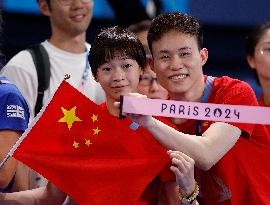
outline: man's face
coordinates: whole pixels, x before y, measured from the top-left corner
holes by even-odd
[[[51,24],[53,32],[55,32],[64,33],[72,36],[76,36],[81,34],[82,33],[86,32],[87,29],[91,21],[93,13],[93,7],[94,1],[92,0],[87,1],[83,0],[51,0],[51,8],[48,8],[46,15],[50,17]]]
[[[168,90],[170,96],[184,95],[189,92],[195,92],[198,90],[198,86],[202,86],[200,83],[203,77],[202,67],[205,63],[207,59],[208,54],[206,49],[199,50],[198,47],[197,42],[195,37],[190,35],[184,34],[180,32],[172,30],[164,34],[158,41],[154,41],[152,45],[153,57],[153,67],[158,79],[160,83],[164,88]]]
[[[111,60],[105,63],[98,67],[96,79],[100,84],[105,92],[108,101],[119,101],[121,95],[123,95],[134,92],[137,92],[137,89],[139,81],[139,77],[141,73],[141,69],[136,61],[123,56],[116,56]]]

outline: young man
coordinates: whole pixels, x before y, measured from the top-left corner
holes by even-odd
[[[245,156],[252,157],[251,153],[255,150],[265,159],[269,156],[269,138],[265,127],[261,125],[235,123],[213,122],[201,122],[193,120],[181,119],[169,119],[159,118],[164,121],[172,127],[170,127],[149,116],[144,116],[129,114],[132,119],[147,128],[155,137],[159,142],[169,149],[174,150],[179,150],[194,159],[196,166],[202,170],[209,170],[198,174],[199,181],[201,185],[202,195],[204,204],[265,204],[269,203],[269,192],[260,188],[260,182],[254,178],[252,167],[248,169],[247,163]],[[152,66],[160,83],[169,93],[169,99],[178,101],[203,102],[222,104],[243,105],[258,106],[255,95],[250,87],[244,82],[227,77],[213,78],[203,75],[202,67],[206,62],[208,57],[208,53],[207,49],[202,47],[202,30],[197,20],[193,17],[185,14],[177,13],[159,15],[152,22],[148,35],[148,44],[152,53],[153,59]],[[252,163],[256,163],[259,167],[263,168],[262,164],[263,162],[253,157]],[[268,183],[267,175],[259,174],[263,179],[264,183]],[[209,82],[213,79],[212,86]],[[211,90],[207,96],[207,90]]]
[[[140,81],[138,87],[138,92],[145,95],[150,98],[157,99],[166,99],[168,98],[168,94],[167,90],[162,87],[157,80],[156,75],[156,74],[151,68],[149,63],[151,60],[152,56],[148,46],[147,39],[147,34],[151,24],[151,20],[145,20],[135,24],[133,24],[128,27],[129,30],[136,34],[139,39],[142,43],[144,47],[146,53],[147,59],[147,64],[142,75],[141,74]]]
[[[96,103],[100,103],[104,101],[104,96],[103,91],[98,83],[96,83],[91,74],[89,67],[87,58],[90,45],[86,43],[86,31],[91,21],[93,13],[93,0],[68,0],[64,1],[60,0],[38,0],[38,2],[41,12],[45,15],[49,17],[51,26],[51,35],[49,39],[41,43],[47,51],[49,57],[51,74],[49,88],[44,92],[43,103],[44,105],[51,96],[52,96],[62,80],[64,79],[66,74],[70,75],[69,83],[77,87],[91,99]],[[30,122],[32,121],[35,115],[35,105],[37,100],[38,90],[38,80],[35,65],[29,52],[24,50],[13,57],[1,71],[3,75],[7,76],[10,80],[16,84],[26,99],[29,107],[30,115]],[[46,184],[40,178],[31,172],[29,173],[23,173],[24,176],[29,176],[24,184],[30,185],[23,189],[29,189],[37,187]],[[12,148],[6,143],[0,143],[5,149]],[[18,171],[14,180],[19,180],[17,176],[22,172]],[[18,191],[22,189],[17,189]]]
[[[100,104],[101,108],[107,110],[109,114],[119,117],[119,109],[114,106],[115,102],[119,101],[120,95],[124,95],[131,92],[137,92],[137,88],[139,81],[139,77],[145,65],[146,61],[145,53],[142,45],[135,35],[128,31],[117,27],[113,27],[105,30],[100,33],[93,42],[89,57],[89,60],[94,77],[101,85],[105,92],[106,96],[106,103]],[[178,199],[175,190],[175,176],[171,173],[167,167],[159,173],[149,185],[142,196],[140,204],[156,204],[160,197],[164,204],[178,204]],[[15,202],[18,204],[26,204],[30,205],[35,204],[58,204],[62,202],[64,193],[48,185],[45,189],[39,188],[39,189],[22,192],[8,194],[3,197],[1,204],[8,205]],[[179,154],[170,154],[173,163],[175,166],[170,169],[178,176],[177,179],[180,187],[188,193],[192,192],[194,179],[194,161],[186,156]],[[149,140],[153,140],[147,131],[141,127],[137,130],[145,139],[144,146],[148,139]],[[182,161],[185,166],[185,170],[182,174],[182,177],[177,175],[179,173],[175,167],[181,167],[180,161]],[[130,126],[131,121],[127,119],[122,120],[118,120],[127,126]],[[188,160],[178,159],[179,155]],[[135,204],[131,200],[129,204]]]

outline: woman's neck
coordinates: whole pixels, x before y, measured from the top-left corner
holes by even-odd
[[[106,104],[108,112],[112,115],[115,116],[119,116],[120,111],[118,107],[115,106],[115,103],[116,101],[109,98],[107,98]]]
[[[268,79],[264,79],[260,78],[260,82],[262,89],[263,95],[263,99],[265,104],[268,105],[270,104],[270,80]]]

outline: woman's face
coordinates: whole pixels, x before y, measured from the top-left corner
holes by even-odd
[[[270,82],[270,29],[268,29],[262,36],[259,40],[255,48],[253,56],[248,56],[248,62],[250,66],[252,69],[256,69],[256,71],[261,82],[261,79],[268,79]]]
[[[105,92],[107,100],[114,101],[119,101],[121,95],[125,95],[133,92],[137,92],[137,88],[139,83],[139,78],[142,71],[137,62],[137,61],[124,56],[119,55],[114,57],[113,59],[99,66],[97,74],[97,80],[100,84]]]

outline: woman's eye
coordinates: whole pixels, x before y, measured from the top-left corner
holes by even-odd
[[[141,80],[149,80],[150,78],[151,77],[143,76],[142,75]]]
[[[129,68],[133,65],[129,64],[126,64],[125,63],[124,68]]]
[[[159,58],[164,59],[166,59],[170,57],[168,55],[164,55]]]
[[[110,67],[106,67],[102,69],[105,71],[110,71],[112,69]]]

